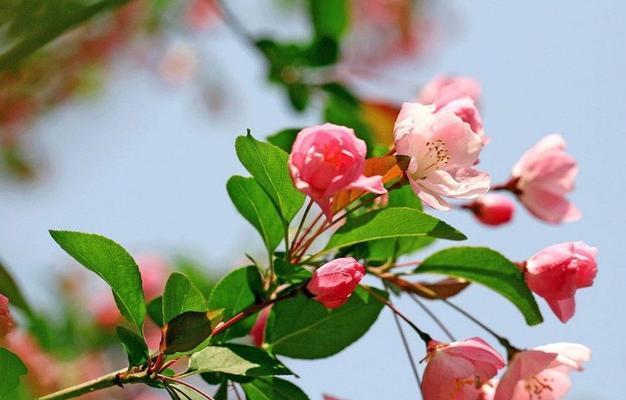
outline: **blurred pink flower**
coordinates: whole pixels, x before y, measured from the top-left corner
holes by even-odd
[[[184,20],[187,25],[195,29],[203,29],[211,27],[221,19],[222,13],[217,0],[192,0],[186,9],[184,15]]]
[[[455,112],[449,111],[435,112],[435,107],[414,103],[404,103],[394,126],[396,153],[410,158],[406,174],[415,193],[428,205],[438,210],[449,210],[450,207],[443,197],[471,199],[489,191],[490,181],[489,175],[474,168],[484,144],[482,137],[471,129],[470,125],[462,120]]]
[[[508,223],[512,220],[515,209],[515,203],[506,197],[498,194],[489,193],[484,195],[483,195],[464,207],[472,211],[478,220],[487,225],[496,226]]]
[[[298,189],[309,196],[320,206],[329,222],[332,218],[332,197],[338,192],[344,189],[360,189],[379,194],[386,193],[381,176],[363,176],[366,152],[366,146],[364,141],[356,137],[352,129],[342,126],[327,123],[325,124],[306,128],[299,132],[293,145],[289,160],[289,166],[293,182]]]
[[[569,373],[574,370],[581,371],[584,362],[590,361],[591,350],[582,345],[570,343],[556,343],[539,347],[532,350],[524,351],[515,354],[500,382],[497,387],[494,400],[558,400],[565,396],[571,385]]]
[[[6,336],[10,332],[14,325],[10,312],[9,307],[9,299],[0,293],[0,340]]]
[[[581,216],[580,211],[566,199],[566,195],[573,190],[575,178],[578,172],[578,168],[576,160],[566,152],[566,142],[559,134],[553,134],[543,138],[525,153],[513,168],[512,173],[513,178],[509,185],[509,189],[517,193],[521,201],[530,212],[538,218],[549,223],[558,223],[578,220]]]
[[[354,290],[366,273],[365,268],[352,257],[334,259],[315,270],[312,278],[306,288],[314,297],[314,299],[330,309],[337,308],[344,304],[352,294]]]
[[[189,43],[178,41],[171,44],[159,61],[158,68],[160,74],[164,80],[173,85],[180,85],[194,78],[198,72],[199,62],[198,56],[196,51]]]
[[[422,389],[424,400],[441,400],[445,399],[464,400],[476,400],[480,394],[481,386],[496,375],[498,370],[505,366],[505,362],[501,355],[488,344],[480,338],[471,338],[466,340],[446,344],[432,340],[428,345],[427,363],[422,382]]]
[[[539,296],[544,297],[553,311],[562,322],[566,322],[575,314],[575,293],[578,289],[592,286],[597,272],[597,265],[596,261],[597,249],[579,241],[580,242],[568,242],[554,245],[542,250],[527,260],[524,269],[524,274],[528,287]]]

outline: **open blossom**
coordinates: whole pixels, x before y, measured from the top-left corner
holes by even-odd
[[[12,320],[9,308],[9,302],[8,298],[1,294],[0,295],[0,339],[4,338],[9,332],[13,326],[13,320]]]
[[[306,288],[314,297],[314,299],[328,308],[337,308],[344,304],[349,298],[360,281],[365,275],[365,268],[352,257],[334,259],[316,270]]]
[[[443,107],[453,101],[465,98],[468,98],[478,103],[481,93],[480,83],[473,78],[460,76],[458,77],[452,77],[444,75],[439,75],[428,82],[422,89],[419,95],[419,102],[423,104],[431,104],[435,105],[437,109]]]
[[[435,112],[435,107],[414,103],[404,103],[396,121],[394,129],[396,153],[410,158],[406,174],[415,193],[427,204],[435,209],[446,210],[450,208],[444,197],[469,199],[475,198],[489,190],[490,184],[489,175],[474,168],[484,144],[482,137],[471,129],[471,126],[452,111],[443,111]]]
[[[527,151],[515,165],[512,170],[512,184],[521,201],[528,210],[539,219],[549,223],[571,222],[579,219],[581,215],[580,211],[566,199],[566,195],[573,190],[575,178],[578,172],[578,168],[576,160],[566,152],[566,142],[559,134],[553,134],[545,137]]]
[[[494,400],[557,400],[563,398],[568,391],[571,385],[569,374],[574,370],[581,371],[584,362],[590,361],[591,350],[582,345],[570,343],[555,343],[515,354],[506,372],[497,387]]]
[[[501,355],[488,344],[480,338],[471,338],[466,340],[454,342],[449,344],[441,343],[433,340],[428,345],[427,365],[423,375],[422,388],[424,400],[477,400],[481,394],[481,387],[497,374],[497,371],[505,366],[505,362]]]
[[[366,151],[366,143],[356,137],[353,130],[343,126],[327,123],[322,125],[306,128],[299,132],[293,145],[289,160],[289,166],[292,179],[296,187],[318,204],[325,214],[328,220],[332,220],[332,197],[338,192],[345,189],[359,189],[379,194],[386,193],[381,176],[368,177],[363,174],[364,170]]]
[[[552,310],[563,323],[567,321],[575,314],[575,293],[578,289],[592,286],[597,272],[597,265],[596,261],[597,249],[579,241],[580,242],[568,242],[554,245],[542,250],[527,260],[524,270],[525,279],[529,288],[538,295],[545,298]]]
[[[487,225],[496,226],[510,222],[513,217],[515,209],[515,204],[509,199],[503,195],[489,193],[480,197],[464,207],[472,211],[478,220]]]

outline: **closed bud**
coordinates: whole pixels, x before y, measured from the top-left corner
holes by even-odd
[[[365,274],[365,268],[352,257],[334,259],[316,270],[306,288],[313,298],[328,308],[338,308],[346,302],[358,284]]]

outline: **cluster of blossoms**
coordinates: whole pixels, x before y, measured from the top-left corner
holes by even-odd
[[[536,217],[548,223],[558,223],[579,219],[580,213],[565,197],[572,189],[577,170],[576,160],[566,153],[564,140],[558,135],[547,136],[525,153],[513,168],[510,181],[502,185],[491,186],[489,175],[477,169],[481,149],[490,142],[484,131],[480,113],[476,105],[480,92],[479,83],[469,78],[438,77],[424,87],[418,102],[403,104],[395,124],[395,155],[408,161],[404,170],[404,177],[415,193],[426,205],[439,210],[451,210],[449,199],[467,199],[472,201],[460,206],[473,212],[480,221],[488,225],[497,225],[511,221],[515,204],[503,195],[487,193],[490,189],[510,191]],[[508,367],[499,383],[494,377],[507,363],[500,354],[481,338],[472,338],[448,344],[431,339],[427,344],[427,364],[422,384],[422,392],[426,400],[454,399],[459,400],[504,400],[561,399],[570,388],[569,372],[582,369],[582,364],[590,359],[590,349],[578,344],[558,343],[523,351],[510,346]],[[364,176],[366,144],[356,137],[352,129],[327,123],[302,130],[296,138],[289,160],[290,171],[295,186],[320,206],[328,221],[332,221],[336,208],[333,204],[339,191],[358,189],[381,196],[387,192],[381,175]],[[597,272],[596,249],[581,242],[568,242],[546,248],[519,265],[530,290],[544,298],[559,319],[566,323],[575,313],[575,290],[592,285]],[[353,258],[341,258],[330,261],[316,270],[307,287],[309,295],[328,308],[335,308],[345,303],[366,272],[366,268]]]

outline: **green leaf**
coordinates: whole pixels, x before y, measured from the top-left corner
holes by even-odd
[[[285,261],[281,258],[276,258],[274,262],[274,269],[276,274],[281,281],[290,284],[297,284],[306,281],[312,277],[312,272],[306,269],[301,266],[292,264]]]
[[[228,382],[223,382],[225,383],[221,383],[218,389],[213,396],[213,400],[228,400]]]
[[[51,230],[50,233],[53,239],[70,255],[81,264],[101,277],[111,288],[121,313],[141,332],[146,312],[146,308],[139,269],[135,261],[125,249],[114,241],[100,235],[67,231],[57,231]]]
[[[129,365],[132,366],[139,366],[143,365],[147,362],[149,355],[149,351],[144,339],[133,332],[123,327],[117,327],[117,334],[128,357]]]
[[[262,378],[257,378],[249,383],[245,383],[241,385],[246,395],[247,400],[309,400],[309,397],[298,387],[292,383],[282,379],[274,377],[264,377]]]
[[[183,376],[191,375],[201,373],[216,372],[234,375],[256,377],[260,376],[281,375],[293,374],[285,366],[262,349],[255,347],[236,344],[230,344],[223,346],[210,346],[201,351],[196,353],[191,356],[188,369]]]
[[[370,260],[385,260],[392,259],[409,254],[428,246],[436,240],[431,237],[402,237],[404,238],[385,239],[370,241],[363,245],[367,247],[367,253],[366,258]],[[406,207],[422,211],[422,205],[420,200],[414,193],[409,185],[405,185],[400,188],[390,191],[388,195],[388,201],[387,208],[396,207]]]
[[[176,272],[171,274],[166,284],[162,300],[163,321],[167,323],[177,316],[188,311],[199,311],[197,312],[207,311],[206,300],[202,294],[184,274]]]
[[[169,384],[169,387],[174,389],[174,393],[170,392],[170,396],[175,400],[181,399],[182,400],[205,400],[208,398],[200,394],[196,391],[192,389],[187,386],[180,384]]]
[[[327,36],[334,39],[339,39],[347,29],[349,14],[348,16],[349,6],[347,0],[309,0],[311,20],[316,36]]]
[[[307,107],[310,101],[311,96],[311,92],[309,86],[298,82],[287,85],[287,93],[291,104],[295,110],[300,112],[304,111]]]
[[[467,238],[459,231],[442,221],[417,210],[404,207],[399,207],[374,211],[350,220],[332,235],[325,249],[333,249],[378,239],[395,238],[431,237],[455,240],[463,240]]]
[[[256,302],[262,296],[263,290],[262,279],[256,267],[252,266],[248,266],[234,270],[220,280],[211,293],[208,304],[210,310],[223,309],[223,319],[227,320]],[[219,339],[225,341],[229,339],[246,335],[250,330],[256,318],[254,315],[245,319],[225,330],[217,336]]]
[[[207,267],[188,257],[179,255],[174,257],[174,264],[177,270],[186,275],[194,284],[198,288],[205,298],[209,295],[217,280],[209,273]]]
[[[166,347],[164,351],[165,354],[170,354],[186,352],[194,349],[205,341],[212,333],[212,324],[209,316],[207,312],[201,312],[189,311],[177,316],[168,323],[165,327],[165,343]]]
[[[0,264],[0,294],[2,294],[9,299],[10,303],[28,315],[33,317],[33,313],[32,309],[26,300],[17,284],[12,276],[1,262]]]
[[[522,272],[508,259],[496,251],[482,247],[456,247],[440,251],[425,259],[421,265],[415,269],[414,273],[435,273],[465,279],[482,284],[502,295],[508,299],[521,311],[529,325],[535,325],[541,323],[543,319],[535,299],[525,283]]]
[[[324,358],[339,352],[363,336],[378,317],[384,305],[359,286],[355,291],[346,304],[337,309],[329,310],[319,303],[303,295],[298,296],[292,299],[276,303],[272,308],[266,328],[266,341],[269,345],[272,352],[294,358],[309,359]],[[387,297],[386,293],[372,288],[381,296]]]
[[[287,128],[289,129],[284,129],[272,135],[267,137],[267,141],[272,144],[280,148],[286,152],[290,154],[292,147],[293,143],[294,143],[298,133],[303,129],[301,128]]]
[[[154,323],[160,327],[164,327],[163,314],[163,297],[159,296],[150,301],[147,306],[147,313],[150,318]]]
[[[234,205],[244,218],[254,226],[261,236],[269,253],[272,253],[280,243],[283,237],[283,226],[281,218],[268,195],[258,183],[252,178],[246,178],[239,176],[232,176],[227,183],[227,191]]]
[[[20,377],[27,373],[26,367],[19,357],[11,352],[4,348],[0,348],[0,399],[10,400],[15,398],[15,393],[20,383]]]
[[[46,44],[73,28],[101,13],[115,8],[129,2],[131,0],[3,0],[0,11],[0,70],[14,67],[29,55]]]
[[[239,136],[236,141],[236,152],[242,164],[268,194],[285,222],[289,223],[300,209],[304,201],[304,195],[296,189],[291,180],[288,168],[288,154],[276,146],[256,140],[248,132],[248,136]]]

